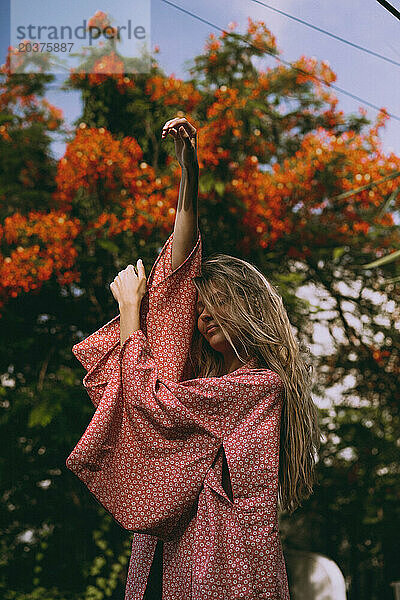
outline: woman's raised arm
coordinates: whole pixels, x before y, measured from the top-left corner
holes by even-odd
[[[197,157],[197,130],[184,118],[176,118],[166,122],[162,132],[162,140],[170,133],[174,139],[176,155],[182,171],[175,221],[172,250],[172,269],[174,270],[182,264],[190,253],[194,246],[198,237],[198,193],[199,167]]]

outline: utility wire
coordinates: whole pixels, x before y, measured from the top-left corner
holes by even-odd
[[[386,61],[397,66],[400,66],[400,62],[397,61],[364,47],[359,45],[328,31],[321,28],[301,19],[283,11],[258,0],[250,0],[265,7],[275,12],[285,16],[308,27],[320,32],[335,39],[355,48]]]
[[[264,52],[272,56],[276,60],[282,63],[296,71],[302,74],[315,79],[326,86],[331,88],[360,102],[380,112],[382,108],[331,83],[329,83],[315,75],[313,75],[302,69],[293,65],[289,62],[277,56],[267,49],[263,49]],[[174,7],[181,11],[186,13],[198,20],[203,22],[213,27],[226,34],[229,34],[229,32],[209,21],[167,0],[161,0],[161,1]],[[244,37],[239,34],[235,34],[239,37],[248,45],[260,51],[258,47],[244,39]],[[400,116],[390,113],[386,111],[387,115],[400,122]]]
[[[270,51],[263,49],[264,52],[272,56],[276,60],[302,74],[315,79],[324,85],[333,89],[378,111],[382,108],[344,89],[337,86],[332,83],[328,83],[324,80],[303,70],[302,68],[296,67],[289,62],[277,56]],[[211,26],[228,35],[229,32],[209,21],[167,0],[160,0],[163,2],[170,5],[179,10],[206,24]],[[248,45],[260,51],[260,49],[246,40],[240,34],[236,34]],[[386,111],[389,117],[393,118],[395,120],[400,121],[400,116]],[[48,89],[58,89],[57,86],[48,86]],[[382,0],[376,0],[379,2]]]
[[[377,0],[380,4],[390,12],[396,17],[400,20],[400,12],[395,9],[390,3],[385,0]]]

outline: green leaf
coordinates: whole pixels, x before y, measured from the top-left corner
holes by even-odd
[[[225,185],[223,182],[219,181],[215,183],[215,189],[217,193],[221,196],[223,196],[225,189]]]
[[[117,245],[113,242],[110,240],[98,240],[98,245],[102,248],[106,250],[111,254],[115,254],[117,253],[119,249]]]
[[[211,191],[215,186],[214,179],[213,175],[209,174],[205,174],[207,175],[202,176],[199,181],[199,190],[203,193],[207,193]]]
[[[0,114],[0,123],[2,124],[8,122],[12,122],[14,119],[15,118],[11,115],[5,114]]]
[[[333,259],[336,260],[340,258],[343,254],[345,251],[345,247],[335,247],[333,251]]]
[[[50,404],[46,398],[45,400],[36,405],[31,411],[29,417],[28,423],[28,427],[31,428],[38,426],[45,427],[50,424],[53,419],[61,410],[61,406],[56,401]]]

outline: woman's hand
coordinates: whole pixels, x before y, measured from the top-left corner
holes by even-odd
[[[180,117],[167,121],[165,124],[162,131],[162,140],[170,133],[174,139],[176,155],[179,163],[181,167],[189,169],[194,167],[198,167],[197,150],[197,132],[195,127],[184,118],[178,118]]]
[[[144,266],[140,258],[137,262],[137,268],[138,274],[136,274],[134,266],[130,264],[124,270],[119,272],[110,286],[111,291],[115,299],[119,304],[120,307],[125,306],[140,306],[142,299],[146,292],[146,278]]]

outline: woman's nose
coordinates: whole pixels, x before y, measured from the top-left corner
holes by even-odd
[[[205,308],[201,314],[200,313],[200,318],[203,320],[208,320],[212,317],[205,311]]]

